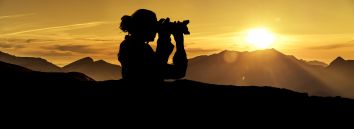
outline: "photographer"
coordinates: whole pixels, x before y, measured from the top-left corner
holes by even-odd
[[[124,80],[132,81],[155,82],[161,82],[165,79],[177,79],[182,78],[186,75],[187,64],[188,60],[184,48],[184,34],[188,34],[187,22],[170,22],[169,18],[157,21],[156,14],[150,10],[140,9],[130,16],[125,15],[121,19],[120,29],[125,32],[128,32],[123,42],[121,43],[118,58],[122,66],[122,76]],[[174,46],[171,42],[171,33],[176,41],[176,52],[173,58],[173,64],[168,64],[168,59],[174,48]],[[149,43],[155,39],[157,33],[159,34],[159,38],[157,44],[156,52],[154,52]]]

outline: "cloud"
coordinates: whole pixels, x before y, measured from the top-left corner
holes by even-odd
[[[23,17],[28,16],[35,15],[35,13],[27,13],[29,14],[24,14],[12,15],[0,16],[0,20],[4,19],[15,18]]]
[[[82,53],[97,53],[98,50],[97,49],[93,49],[93,48],[87,45],[55,45],[51,46],[47,46],[42,48],[49,49],[50,49],[58,51],[65,51],[69,52]]]
[[[111,22],[102,22],[98,21],[100,22],[89,22],[85,23],[75,24],[60,26],[49,27],[36,29],[27,30],[15,32],[12,33],[2,34],[2,36],[10,36],[22,34],[34,32],[38,32],[47,31],[51,32],[56,31],[64,31],[78,29],[93,27],[100,25],[106,24]]]
[[[14,45],[4,43],[0,43],[0,48],[12,48],[13,46]]]
[[[65,39],[46,38],[36,37],[16,37],[14,38],[0,38],[0,50],[8,52],[15,55],[24,56],[39,57],[47,59],[52,59],[53,63],[63,65],[71,62],[80,58],[88,56],[92,57],[96,59],[104,59],[111,62],[117,63],[116,54],[117,56],[118,47],[120,42],[111,38],[92,37],[90,38],[85,37],[81,38]]]
[[[99,38],[74,38],[74,40],[88,41],[99,42],[119,42],[115,39],[110,39],[112,38],[107,39]]]
[[[53,42],[57,40],[45,39],[36,39],[30,38],[28,39],[24,39],[26,43],[37,43],[42,42],[40,43],[47,42]]]
[[[71,56],[75,55],[71,52],[65,52],[53,50],[30,50],[21,52],[22,54],[29,55],[35,55],[43,58],[48,57],[64,57]]]
[[[0,48],[10,49],[13,48],[19,49],[20,48],[25,48],[25,46],[20,44],[21,45],[17,44],[4,43],[0,43]]]
[[[59,40],[47,39],[43,39],[27,38],[0,38],[0,43],[5,44],[5,43],[8,44],[23,44],[38,43],[42,43],[53,42],[57,41],[60,42]]]
[[[195,53],[207,53],[205,54],[209,53],[212,53],[218,51],[220,51],[220,49],[208,49],[194,48],[186,48],[187,53],[188,52]]]
[[[110,51],[110,49],[114,50],[118,48],[117,41],[110,39],[94,39],[96,38],[88,39],[46,39],[26,38],[0,38],[0,48],[8,49],[23,48],[27,48],[33,50],[53,50],[63,52],[72,52],[75,54],[96,54],[94,55],[105,53],[109,51]]]
[[[354,47],[354,40],[352,41],[351,41],[344,43],[332,44],[328,45],[320,46],[309,47],[309,49],[323,49],[327,50],[334,49],[343,48]]]

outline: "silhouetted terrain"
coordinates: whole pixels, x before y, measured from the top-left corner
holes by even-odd
[[[292,56],[285,55],[273,49],[266,50],[262,50],[251,52],[224,51],[220,53],[208,56],[197,57],[190,60],[187,76],[188,79],[211,83],[221,84],[254,85],[268,85],[277,87],[290,89],[303,92],[307,92],[318,95],[331,95],[332,91],[322,84],[321,80],[312,74],[315,67],[303,61],[301,61]]]
[[[250,52],[224,51],[216,54],[200,56],[190,59],[187,72],[186,79],[215,84],[248,86],[252,85],[259,86],[269,86],[288,89],[300,92],[305,92],[312,95],[331,96],[340,96],[354,98],[354,80],[351,79],[354,75],[353,71],[354,67],[352,61],[338,58],[329,65],[318,61],[307,61],[295,58],[294,56],[286,55],[274,49],[269,49],[267,50],[261,50]],[[86,57],[60,68],[59,71],[64,72],[81,72],[98,81],[107,80],[117,80],[121,78],[121,66],[111,64],[102,60],[96,61],[89,57]],[[35,63],[27,61],[22,61],[25,63],[17,63],[19,65],[29,69],[47,72],[55,71],[51,68],[47,68],[50,66],[58,67],[48,62],[46,64],[36,65],[40,63]],[[12,62],[7,62],[14,64],[24,57],[15,57],[8,54],[2,53],[1,60],[16,60]],[[25,57],[34,61],[36,58]],[[37,68],[30,69],[34,64]]]
[[[354,98],[354,78],[353,80],[354,74],[354,61],[352,60],[344,60],[343,58],[339,57],[337,57],[334,61],[333,60],[327,68],[326,66],[326,71],[325,73],[321,73],[324,74],[321,76],[326,78],[324,79],[327,84],[333,87],[337,90],[337,92],[342,94],[342,96],[346,96],[352,98]]]
[[[90,57],[86,57],[76,61],[63,67],[63,70],[67,72],[80,72],[85,74],[89,76],[98,81],[107,80],[117,80],[121,78],[121,68],[120,66],[111,64],[104,61],[103,60],[95,61],[91,58]]]
[[[353,77],[354,75],[354,60],[345,60],[341,57],[337,57],[334,61],[332,61],[328,67],[328,69],[329,69],[340,74],[344,74],[342,75],[349,77]]]
[[[72,81],[77,82],[90,81],[94,81],[94,80],[87,76],[81,73],[75,72],[64,73],[58,72],[43,72],[33,71],[23,67],[3,62],[0,61],[0,67],[1,75],[0,77],[2,82],[0,83],[5,83],[4,85],[8,84],[5,82],[10,82],[10,84],[22,83],[30,86],[30,82],[47,82],[54,83],[56,81]],[[53,81],[55,81],[54,82],[50,82]],[[29,82],[28,83],[28,84],[25,83]]]
[[[4,53],[0,51],[0,61],[4,62],[21,66],[35,71],[48,72],[60,72],[61,70],[61,68],[51,63],[46,60],[41,58],[27,57],[19,57],[15,56],[5,53]]]
[[[289,89],[301,92],[307,92],[311,94],[325,96],[329,95],[340,96],[344,96],[354,98],[354,88],[353,90],[354,82],[341,76],[338,72],[343,71],[349,71],[354,68],[354,66],[348,65],[342,68],[336,69],[331,68],[332,63],[327,67],[323,67],[324,64],[317,62],[309,62],[295,58],[294,56],[285,55],[274,49],[269,49],[267,50],[261,50],[250,52],[224,51],[223,52],[207,56],[200,56],[190,59],[187,74],[187,79],[216,84],[221,84],[242,85],[246,86],[251,85],[255,85],[260,86],[267,85],[276,87]],[[352,77],[354,76],[346,73],[345,77]]]
[[[208,84],[194,81],[184,80],[180,80],[158,84],[142,84],[136,81],[134,84],[125,82],[121,80],[97,82],[82,74],[78,73],[48,73],[32,71],[22,67],[2,62],[0,62],[0,76],[2,80],[1,91],[5,98],[5,102],[9,102],[8,106],[27,104],[33,106],[53,104],[62,107],[64,104],[69,106],[106,101],[121,108],[134,109],[144,107],[145,111],[150,106],[163,108],[157,105],[166,106],[172,106],[166,109],[172,111],[172,107],[179,110],[206,110],[218,112],[226,109],[229,111],[241,111],[259,109],[257,111],[282,110],[291,112],[290,108],[303,111],[324,113],[333,112],[349,113],[354,107],[354,100],[337,97],[323,97],[309,96],[305,93],[300,93],[289,90],[269,87],[260,87],[252,86],[246,87]],[[222,110],[214,110],[216,109],[224,109]]]
[[[93,61],[93,59],[89,57],[84,58],[67,65],[62,68],[51,63],[42,58],[26,57],[19,57],[11,55],[6,53],[0,52],[0,61],[4,62],[21,66],[31,70],[43,72],[81,72],[98,81],[107,80],[117,80],[121,78],[121,68],[120,66],[108,63],[102,60],[97,61]]]

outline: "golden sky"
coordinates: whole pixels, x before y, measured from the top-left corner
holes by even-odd
[[[248,51],[255,50],[244,40],[246,31],[253,28],[263,27],[272,32],[275,37],[275,42],[270,46],[286,54],[293,55],[301,59],[329,62],[339,55],[347,59],[354,59],[354,0],[0,0],[0,50],[19,56],[28,56],[41,57],[61,66],[78,59],[89,56],[95,59],[103,59],[116,64],[118,63],[116,56],[119,44],[123,39],[125,34],[118,29],[120,18],[124,15],[131,14],[136,10],[142,8],[149,9],[155,12],[159,18],[169,17],[173,20],[181,20],[188,19],[192,22],[189,24],[191,35],[185,37],[186,48],[189,58],[199,55],[215,53],[223,50]]]

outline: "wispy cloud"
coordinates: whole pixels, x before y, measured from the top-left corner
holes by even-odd
[[[343,48],[354,47],[354,40],[352,41],[351,41],[344,43],[331,44],[329,45],[319,46],[309,47],[309,49],[326,49],[324,50],[334,49]]]
[[[65,51],[69,52],[82,53],[95,53],[99,50],[97,50],[88,45],[56,45],[52,46],[43,47],[45,48],[58,51]]]
[[[0,20],[4,19],[15,18],[23,17],[28,16],[35,15],[35,13],[30,13],[26,14],[22,14],[14,15],[10,15],[0,16]]]
[[[117,40],[112,38],[105,38],[107,39],[103,38],[73,38],[76,40],[86,41],[101,42],[117,42]]]
[[[52,50],[48,50],[34,49],[30,49],[30,50],[20,52],[25,55],[29,55],[38,56],[43,58],[50,57],[66,57],[75,55],[71,52],[65,52]]]
[[[212,53],[218,51],[220,51],[220,49],[212,49],[214,48],[209,49],[195,48],[186,48],[187,53],[188,52],[195,53]]]
[[[45,39],[29,38],[0,38],[0,44],[5,44],[3,43],[12,44],[21,44],[36,43],[41,43],[56,42],[62,42],[59,40],[49,39]]]
[[[13,38],[9,37],[10,38],[0,38],[0,51],[5,51],[16,55],[23,56],[39,57],[53,60],[53,63],[60,64],[61,66],[69,63],[80,58],[88,56],[92,57],[96,59],[103,59],[112,62],[117,63],[116,56],[118,50],[119,42],[109,38],[101,38],[97,37],[89,38],[83,37],[85,38],[79,38],[75,37],[71,39],[56,39],[52,38],[28,37],[17,37]]]
[[[21,48],[25,48],[25,46],[20,44],[16,44],[4,43],[0,43],[0,48],[9,49],[13,48],[17,49]]]
[[[29,33],[34,32],[51,31],[64,31],[78,29],[93,27],[100,25],[107,24],[111,22],[105,22],[99,21],[97,22],[89,22],[85,23],[75,24],[60,26],[49,27],[36,29],[27,30],[15,32],[12,33],[2,34],[2,36],[11,36],[16,35]]]

